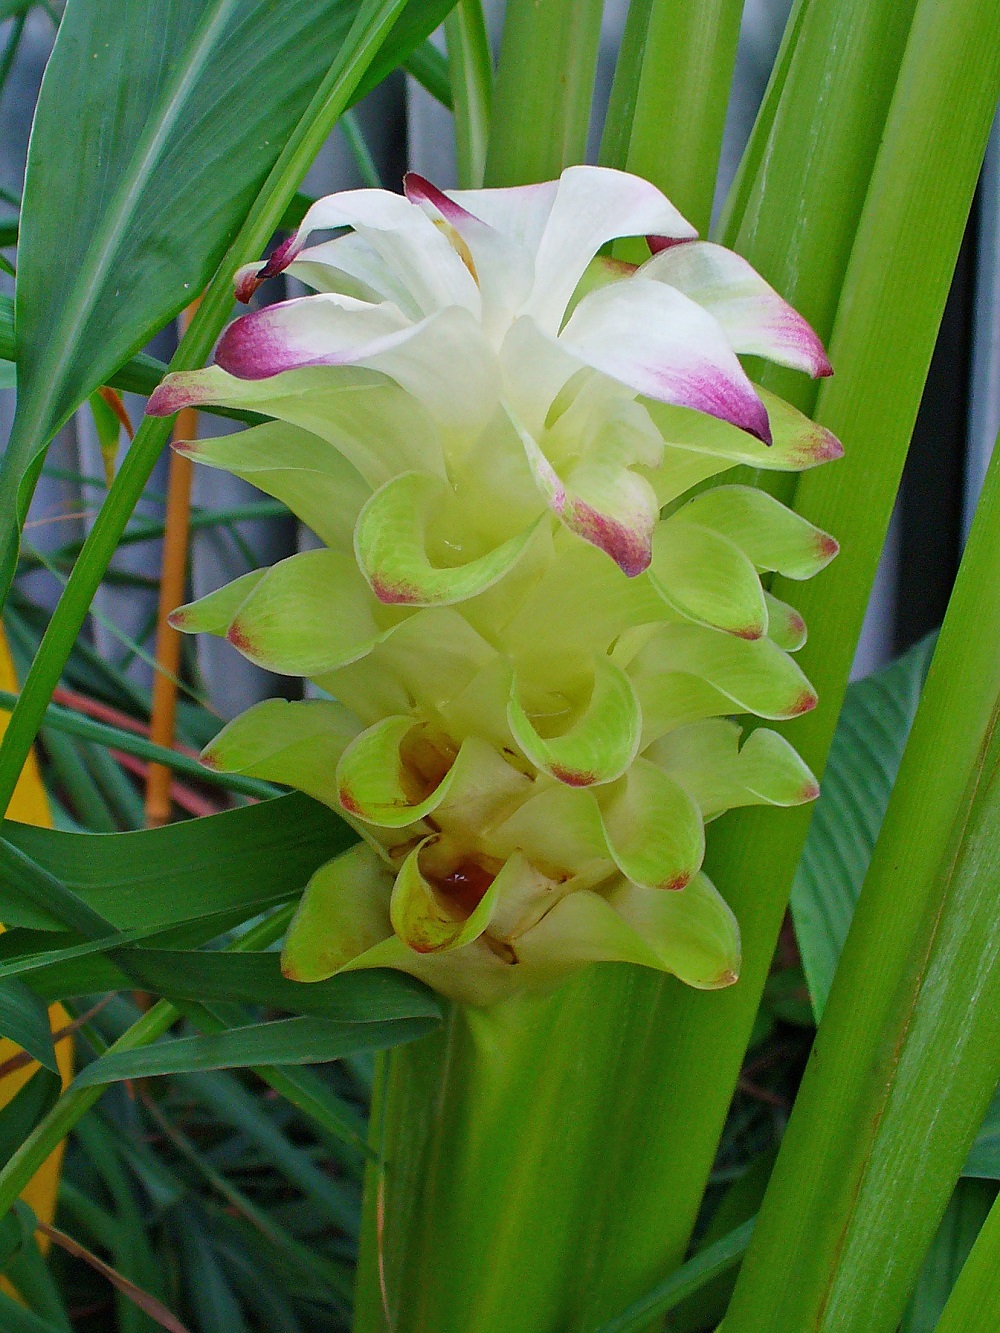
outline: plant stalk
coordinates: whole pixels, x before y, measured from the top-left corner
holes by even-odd
[[[481,188],[484,182],[489,135],[493,87],[493,67],[487,30],[481,0],[459,0],[445,21],[449,71],[454,109],[458,183],[461,188]]]
[[[386,1165],[369,1168],[354,1333],[533,1333],[589,1329],[590,1275],[581,1245],[595,1172],[599,1167],[608,1118],[618,1113],[614,1071],[591,1058],[591,1051],[612,1049],[622,1016],[621,1006],[597,1009],[596,968],[545,996],[519,996],[485,1011],[452,1005],[442,1031],[393,1053],[383,1072],[372,1117],[372,1144]],[[629,968],[610,966],[627,995],[632,975]],[[580,1007],[589,1014],[586,1043],[581,1043]]]
[[[493,114],[486,160],[485,183],[490,186],[514,186],[557,178],[565,166],[581,162],[585,159],[603,7],[602,0],[508,0],[493,100]]]
[[[632,0],[616,71],[601,148],[601,163],[639,174],[658,185],[701,234],[708,232],[743,5],[739,0]]]

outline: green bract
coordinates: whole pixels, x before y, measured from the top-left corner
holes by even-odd
[[[296,786],[346,814],[365,841],[315,874],[285,943],[286,975],[309,982],[349,968],[397,967],[470,1004],[488,1004],[517,988],[545,985],[584,963],[613,959],[661,969],[703,989],[731,984],[739,968],[739,926],[702,871],[705,822],[740,804],[796,805],[816,797],[817,783],[788,742],[764,727],[744,736],[735,714],[787,720],[813,707],[816,695],[790,655],[806,637],[801,617],[761,587],[764,572],[808,579],[836,555],[836,541],[758,489],[708,482],[738,464],[797,472],[841,455],[839,442],[786,404],[750,385],[735,353],[755,353],[817,375],[830,370],[814,333],[738,255],[692,238],[691,229],[654,187],[625,173],[577,166],[545,185],[445,195],[412,176],[405,197],[360,190],[318,201],[294,238],[237,279],[241,296],[285,267],[319,293],[249,313],[228,328],[213,368],[167,378],[150,406],[161,414],[199,403],[249,408],[275,418],[240,435],[179,446],[197,461],[238,474],[287,504],[326,544],[245,577],[173,615],[177,628],[223,635],[255,663],[312,680],[329,699],[262,703],[228,725],[204,755],[208,764]],[[654,256],[640,268],[594,258],[609,240],[646,234]],[[301,247],[311,229],[350,228],[310,250]]]

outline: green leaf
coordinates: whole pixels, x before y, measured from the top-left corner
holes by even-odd
[[[107,835],[76,834],[8,822],[3,825],[3,838],[10,847],[31,858],[116,930],[173,924],[233,909],[244,909],[248,918],[263,905],[299,893],[315,869],[355,840],[355,835],[333,812],[297,793],[254,805],[153,830]],[[11,925],[57,930],[66,924],[57,910],[26,899],[16,888],[0,878],[0,919]]]
[[[43,1067],[38,1070],[0,1111],[0,1160],[7,1161],[56,1102],[60,1091],[61,1081],[58,1075]]]
[[[145,353],[140,352],[122,366],[108,380],[109,385],[117,389],[149,395],[154,390],[167,371],[167,364]],[[14,329],[14,299],[6,293],[0,293],[0,360],[10,364],[10,383],[4,383],[2,387],[14,387],[14,362],[16,355]]]
[[[109,1054],[92,1063],[76,1077],[75,1086],[81,1088],[127,1079],[188,1072],[265,1065],[280,1066],[329,1062],[357,1052],[382,1050],[426,1036],[438,1023],[432,1018],[410,1018],[384,1022],[344,1023],[322,1019],[301,1017],[234,1028],[217,1034],[167,1039],[139,1050]]]
[[[933,633],[887,667],[849,686],[831,747],[818,801],[792,890],[791,911],[816,1020],[821,1016],[897,773],[937,637]]]
[[[46,443],[79,403],[203,290],[287,140],[321,83],[359,11],[357,0],[300,0],[293,5],[264,0],[134,0],[125,11],[113,0],[69,0],[45,74],[34,119],[22,208],[17,291],[17,358],[20,389],[15,424],[0,476],[0,541],[9,561],[13,548],[13,523],[24,518]],[[353,96],[361,96],[413,50],[446,15],[450,0],[411,0]]]
[[[648,1294],[628,1307],[623,1313],[600,1326],[596,1333],[641,1333],[656,1326],[654,1322],[715,1278],[738,1264],[747,1248],[756,1222],[753,1218],[701,1250]]]
[[[6,1276],[22,1301],[39,1318],[49,1321],[43,1327],[61,1333],[73,1333],[71,1322],[53,1273],[42,1254],[36,1237],[37,1219],[31,1209],[20,1200],[16,1206],[21,1216],[25,1238],[21,1246],[9,1261]]]
[[[701,232],[706,232],[710,216],[743,7],[741,0],[673,0],[667,3],[650,0],[631,0],[619,56],[601,146],[601,164],[635,172],[656,184]]]
[[[439,50],[429,41],[425,40],[413,50],[403,63],[405,68],[436,100],[449,109],[452,107],[452,93],[449,76],[448,63]],[[297,226],[300,217],[292,226]]]
[[[936,1328],[936,1333],[993,1333],[1000,1320],[1000,1287],[996,1279],[1000,1258],[1000,1204],[994,1202],[989,1214],[961,1271]]]
[[[0,1318],[2,1316],[5,1333],[63,1333],[62,1327],[41,1318],[5,1293],[0,1290]]]
[[[58,1071],[51,1030],[46,1006],[27,985],[15,978],[0,980],[0,1035],[11,1040],[46,1068],[54,1073]]]
[[[315,1163],[305,1148],[293,1143],[258,1098],[252,1095],[240,1080],[227,1073],[211,1071],[178,1075],[178,1084],[184,1094],[189,1094],[210,1111],[214,1121],[230,1125],[255,1149],[314,1203],[324,1224],[330,1219],[349,1235],[356,1234],[359,1220],[356,1195],[343,1182],[333,1179]],[[287,1066],[283,1076],[288,1079],[312,1072]],[[280,1072],[272,1069],[267,1073],[273,1077]]]
[[[963,1170],[965,1176],[986,1178],[1000,1180],[1000,1093],[991,1104]]]
[[[899,1329],[899,1333],[933,1333],[953,1287],[984,1223],[997,1194],[996,1185],[979,1180],[964,1180],[959,1182],[938,1229]]]
[[[384,970],[346,973],[312,984],[289,981],[281,973],[277,952],[237,953],[214,951],[181,951],[132,948],[117,951],[119,956],[127,955],[127,971],[152,991],[179,1002],[194,1001],[251,1004],[319,1017],[344,1024],[440,1018],[440,1007],[431,992],[414,979],[395,971]]]
[[[0,838],[0,874],[6,890],[20,901],[34,907],[44,913],[49,912],[64,926],[90,939],[97,939],[114,934],[114,927],[50,872],[16,847]]]
[[[16,1206],[0,1218],[0,1273],[4,1270],[10,1260],[17,1252],[25,1240],[26,1234],[22,1221],[21,1207]]]

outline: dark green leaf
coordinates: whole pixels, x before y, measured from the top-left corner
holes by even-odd
[[[112,954],[143,987],[172,1000],[206,1003],[223,1002],[254,1004],[349,1023],[398,1020],[404,1018],[440,1018],[440,1008],[432,993],[418,981],[400,972],[383,969],[344,973],[318,983],[292,982],[281,976],[278,953],[243,953],[215,951],[176,951],[126,947]]]
[[[28,986],[16,978],[0,979],[0,1035],[11,1040],[54,1074],[58,1071],[51,1030],[46,1006]]]
[[[641,1333],[655,1325],[655,1321],[704,1286],[739,1263],[749,1244],[756,1218],[750,1219],[727,1235],[707,1246],[666,1279],[655,1289],[628,1307],[623,1313],[599,1327],[596,1333]]]
[[[124,974],[108,957],[93,957],[141,941],[160,948],[196,948],[241,925],[248,915],[244,907],[195,918],[163,929],[158,926],[138,928],[88,940],[73,931],[57,932],[15,927],[0,934],[0,978],[30,976],[30,986],[47,1001],[114,987],[123,982]],[[286,894],[281,894],[271,903],[258,905],[265,909],[288,899]],[[59,989],[67,977],[75,977],[74,989]]]
[[[849,685],[822,780],[821,791],[792,890],[791,909],[807,982],[817,1020],[824,1006],[897,773],[937,636],[931,634],[886,668]]]
[[[1000,1092],[991,1104],[965,1166],[962,1174],[972,1177],[979,1177],[1000,1180]]]
[[[404,63],[407,71],[438,101],[448,109],[452,109],[452,93],[447,59],[430,41],[424,41],[420,46],[416,47]]]
[[[0,1290],[0,1318],[5,1333],[62,1333],[60,1326],[43,1319]]]
[[[115,934],[115,928],[47,869],[10,842],[0,836],[0,879],[6,892],[39,911],[52,914],[62,927],[66,927],[90,939],[101,939]]]
[[[360,8],[355,0],[300,0],[293,5],[266,0],[133,0],[125,9],[115,0],[69,0],[41,87],[34,120],[22,208],[17,293],[17,352],[19,391],[16,420],[0,474],[0,538],[8,563],[14,550],[13,522],[23,518],[47,441],[89,392],[108,380],[159,328],[203,290],[292,130],[321,83]],[[360,97],[411,52],[445,16],[450,0],[410,0],[355,94]]]
[[[59,1094],[61,1084],[60,1077],[41,1067],[22,1087],[6,1106],[0,1109],[0,1161],[6,1162],[28,1137],[39,1121],[53,1106]]]
[[[257,804],[157,829],[119,834],[75,834],[8,822],[3,825],[3,838],[50,874],[116,930],[170,925],[243,907],[247,917],[282,895],[289,897],[302,890],[315,869],[356,840],[352,830],[330,810],[296,793]],[[58,930],[65,924],[57,912],[31,900],[0,875],[0,920],[12,925]]]
[[[239,1303],[217,1261],[214,1250],[193,1209],[185,1207],[179,1210],[179,1236],[185,1257],[184,1272],[188,1300],[198,1319],[198,1326],[205,1333],[250,1333],[242,1316]]]
[[[929,1251],[898,1333],[933,1333],[956,1280],[996,1197],[997,1191],[995,1184],[980,1180],[960,1180]]]
[[[336,1179],[320,1168],[305,1149],[292,1141],[279,1126],[268,1106],[252,1095],[238,1078],[224,1072],[199,1072],[178,1075],[177,1084],[185,1095],[190,1095],[218,1121],[236,1128],[242,1141],[246,1142],[313,1203],[323,1226],[331,1220],[347,1234],[356,1236],[360,1229],[360,1202],[355,1191],[342,1180]]]
[[[774,974],[769,978],[765,991],[765,1001],[772,1014],[783,1021],[797,1026],[814,1027],[814,1019],[808,990],[801,968],[787,968]]]
[[[434,1019],[414,1018],[385,1022],[343,1023],[313,1018],[295,1018],[231,1029],[217,1034],[165,1039],[149,1047],[105,1055],[78,1074],[75,1086],[84,1087],[127,1079],[186,1072],[267,1065],[308,1064],[333,1061],[358,1051],[382,1050],[414,1040],[429,1033],[436,1024]]]
[[[22,1214],[22,1222],[26,1233],[24,1242],[13,1256],[8,1265],[7,1276],[21,1298],[34,1314],[48,1322],[44,1327],[56,1329],[58,1333],[73,1333],[72,1325],[53,1272],[41,1252],[36,1238],[37,1220],[31,1210],[22,1201],[15,1205]]]
[[[31,1236],[35,1228],[36,1219],[31,1209],[20,1201],[0,1219],[0,1273],[4,1270],[12,1257],[17,1253],[27,1238]]]

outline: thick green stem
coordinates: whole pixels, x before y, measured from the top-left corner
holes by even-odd
[[[463,188],[480,188],[484,180],[489,133],[493,82],[492,58],[481,0],[459,0],[445,21],[449,71],[454,109],[458,183]]]
[[[174,372],[203,365],[232,309],[232,276],[241,263],[260,256],[312,161],[333,128],[402,8],[406,0],[368,0],[361,10],[339,54],[262,187],[257,202],[236,237],[206,293],[169,367]],[[87,539],[42,640],[0,746],[0,810],[5,810],[73,645],[83,628],[91,603],[170,432],[171,420],[144,418]]]
[[[743,5],[742,0],[632,0],[617,68],[601,148],[601,163],[638,173],[659,186],[702,235],[708,230]]]
[[[588,1333],[648,1291],[685,1256],[771,960],[810,814],[805,810],[731,812],[711,832],[707,869],[737,912],[744,938],[744,970],[738,985],[723,993],[699,993],[644,971],[600,966],[533,1007],[531,1037],[507,1034],[503,1067],[506,1116],[479,1110],[491,1102],[495,1076],[473,1060],[467,1038],[444,1045],[415,1050],[393,1056],[384,1100],[386,1134],[385,1229],[377,1245],[378,1182],[370,1188],[357,1333],[382,1332],[376,1256],[380,1254],[400,1333],[505,1327],[521,1333]],[[778,113],[755,209],[760,218],[795,204],[812,217],[851,209],[851,247],[812,277],[823,300],[842,294],[831,340],[836,374],[820,395],[819,418],[845,440],[847,457],[804,476],[799,488],[799,508],[843,541],[840,561],[807,585],[777,581],[776,591],[802,608],[811,631],[802,661],[822,699],[816,712],[789,724],[787,734],[819,773],[829,747],[973,193],[1000,81],[995,33],[999,0],[923,0],[885,124],[874,132],[863,126],[865,159],[848,202],[825,145],[829,175],[816,176],[807,144],[782,148],[788,167],[774,170],[784,139],[809,140],[813,134],[809,100],[796,83],[797,118]],[[804,55],[825,108],[844,69],[820,10],[850,16],[866,30],[871,55],[879,15],[886,39],[898,30],[899,13],[844,0],[835,6],[810,4],[800,16]],[[822,121],[844,156],[860,131],[855,116],[867,85],[853,82],[845,106]],[[542,1133],[550,1151],[540,1161],[535,1136]],[[896,65],[879,76],[895,84]]]
[[[512,186],[556,178],[565,166],[581,162],[585,157],[603,8],[602,0],[508,0],[493,105],[493,115],[484,176],[488,186]]]
[[[384,1175],[371,1168],[355,1327],[357,1333],[532,1333],[594,1328],[592,1274],[582,1244],[593,1181],[603,1166],[604,1140],[611,1116],[629,1114],[618,1105],[615,1071],[590,1055],[614,1048],[624,1014],[621,1004],[598,1009],[595,969],[546,997],[524,996],[480,1012],[453,1006],[443,1032],[392,1054],[373,1115],[373,1143],[385,1158]],[[629,968],[609,967],[626,1002],[635,974]],[[388,1324],[378,1271],[383,1263]],[[580,1009],[589,1015],[585,1037],[580,1030]],[[619,1299],[606,1312],[617,1313],[628,1301]]]
[[[888,1333],[897,1327],[912,1285],[1000,1077],[1000,938],[996,929],[996,887],[1000,879],[1000,534],[1000,452],[996,453],[907,748],[759,1223],[725,1326],[734,1333],[792,1333],[806,1327],[829,1333]]]

